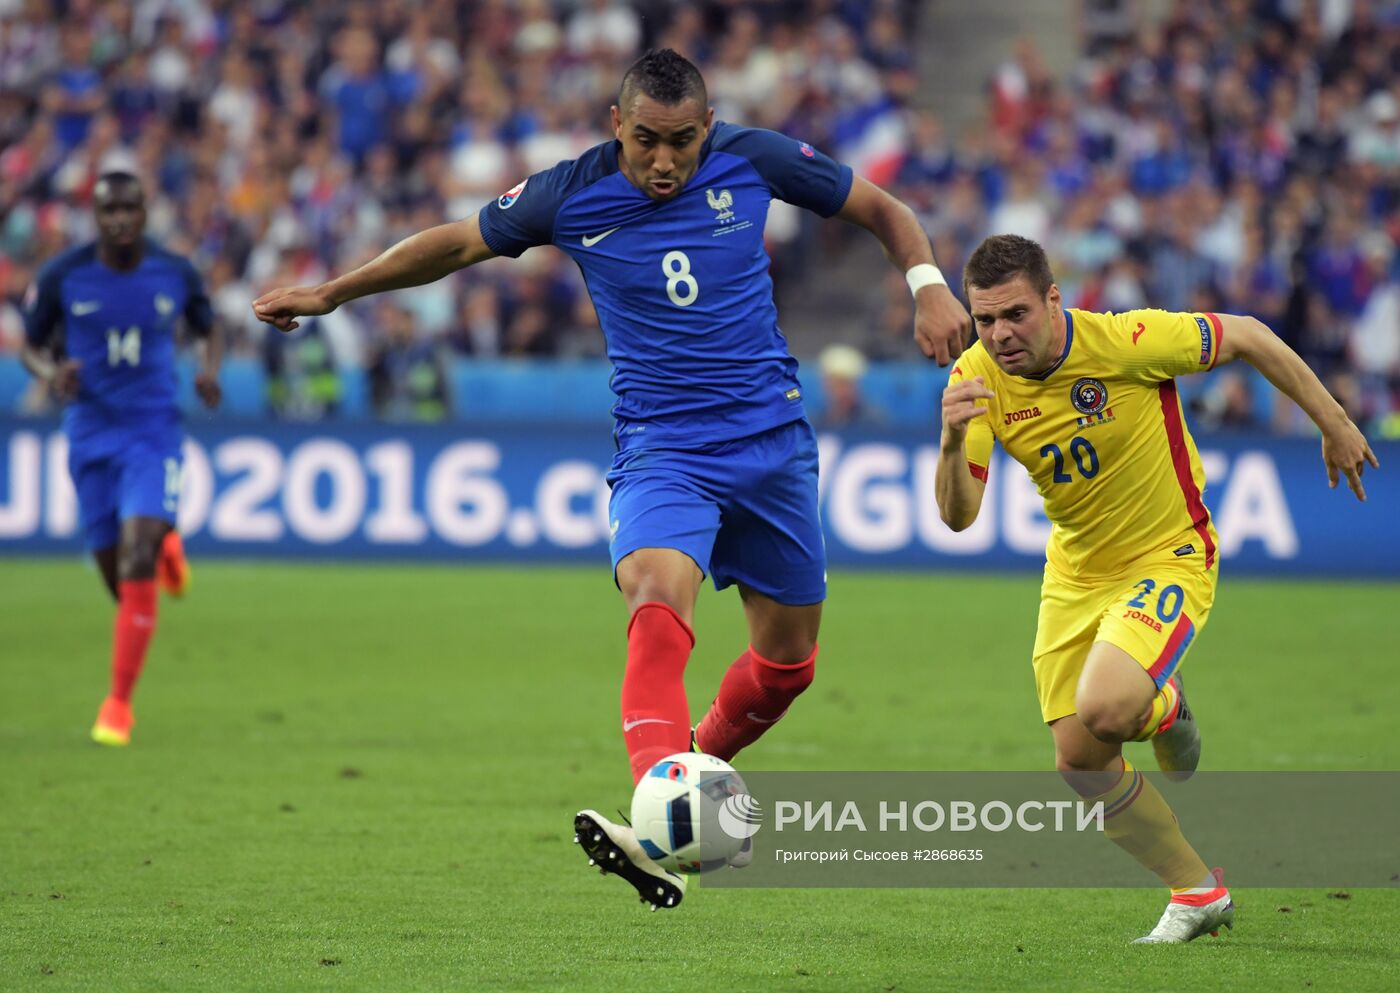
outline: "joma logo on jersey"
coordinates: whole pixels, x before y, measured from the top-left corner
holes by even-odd
[[[707,201],[711,209],[716,210],[716,221],[727,221],[735,217],[732,209],[734,198],[730,191],[726,189],[720,191],[718,196],[714,189],[707,189],[706,193]]]
[[[1034,407],[1010,412],[1005,415],[1005,424],[1009,425],[1018,422],[1040,417],[1042,413],[1041,409],[1037,406]]]
[[[1140,621],[1159,633],[1164,629],[1161,622],[1138,610],[1134,609],[1127,609],[1123,615],[1124,619],[1134,619]]]

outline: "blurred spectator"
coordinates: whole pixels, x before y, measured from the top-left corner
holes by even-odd
[[[64,148],[71,149],[85,141],[92,116],[102,108],[105,102],[101,75],[91,63],[92,39],[86,26],[69,22],[61,31],[62,64],[56,72],[46,99],[47,108],[53,115],[57,138]]]
[[[253,69],[244,53],[235,50],[222,62],[220,82],[209,101],[208,114],[225,127],[228,138],[236,148],[242,149],[248,146],[259,125],[259,101],[254,85]]]
[[[268,333],[264,335],[262,350],[269,413],[285,420],[317,420],[334,415],[339,409],[342,387],[331,349],[323,331],[321,318],[310,318],[301,320],[299,329],[288,333]]]
[[[1351,161],[1375,166],[1394,175],[1400,168],[1400,103],[1390,91],[1382,90],[1371,95],[1366,104],[1368,123],[1353,132],[1348,150]]]
[[[156,90],[151,80],[149,71],[150,55],[146,50],[138,50],[129,54],[117,67],[109,84],[109,105],[120,123],[122,139],[129,143],[137,141],[148,124],[160,110]]]
[[[27,267],[14,264],[0,255],[0,352],[18,351],[24,341],[24,326],[22,308],[22,301],[27,288],[33,278],[33,274]]]
[[[914,317],[913,299],[903,275],[897,272],[889,272],[881,282],[868,307],[873,319],[865,342],[866,353],[876,361],[913,359],[921,355],[913,337]]]
[[[376,309],[376,325],[382,339],[373,350],[368,367],[371,400],[376,416],[388,421],[435,422],[444,419],[448,411],[447,375],[440,349],[434,340],[416,337],[412,313],[392,297],[381,301]]]
[[[617,0],[585,0],[570,20],[567,29],[568,49],[577,56],[587,56],[600,52],[625,57],[637,50],[641,35],[640,19],[632,7]]]
[[[816,424],[818,428],[831,429],[877,426],[887,421],[882,413],[867,402],[861,393],[861,380],[865,376],[868,366],[865,356],[856,348],[842,344],[832,344],[823,349],[818,358],[818,367],[821,372],[825,402]]]
[[[502,299],[500,354],[512,356],[552,356],[560,353],[562,339],[573,329],[576,309],[577,286],[562,254],[552,249],[534,251],[517,264],[521,274],[509,286]]]
[[[192,50],[187,46],[184,25],[181,19],[167,14],[161,18],[157,30],[157,40],[151,55],[149,65],[149,75],[161,104],[167,109],[173,108],[190,85],[193,73]]]
[[[499,354],[503,334],[500,317],[501,311],[498,292],[495,286],[488,282],[479,282],[471,286],[462,298],[454,328],[449,339],[458,352],[487,359]]]
[[[359,165],[371,148],[385,140],[389,133],[393,107],[389,84],[379,65],[378,46],[373,34],[366,29],[346,28],[336,36],[337,59],[322,77],[319,88],[321,96],[335,109],[339,149]]]
[[[1016,234],[1044,244],[1050,236],[1051,215],[1048,205],[1038,191],[1034,167],[1027,164],[1014,169],[1011,174],[1010,188],[1007,196],[991,213],[988,219],[988,233],[999,234]]]
[[[1367,240],[1365,250],[1369,281],[1373,288],[1361,313],[1352,326],[1347,346],[1350,361],[1358,375],[1365,406],[1370,414],[1382,416],[1392,408],[1391,396],[1400,394],[1400,272],[1395,265],[1395,246],[1388,236],[1374,232]]]
[[[248,342],[260,340],[267,327],[254,319],[248,301],[254,298],[251,287],[237,276],[232,261],[220,256],[209,269],[206,280],[206,287],[214,314],[224,330],[226,342],[244,351]]]
[[[1198,395],[1192,405],[1194,413],[1201,425],[1213,430],[1229,430],[1250,429],[1258,426],[1254,411],[1254,398],[1247,373],[1237,368],[1230,367],[1221,370],[1209,379],[1204,390]]]

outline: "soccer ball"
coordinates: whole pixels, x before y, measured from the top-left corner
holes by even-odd
[[[631,807],[631,821],[641,847],[651,859],[668,871],[687,874],[711,871],[725,866],[739,854],[747,837],[756,829],[756,824],[737,823],[732,815],[720,820],[727,799],[732,810],[742,797],[745,811],[754,811],[744,781],[728,763],[711,755],[688,752],[671,755],[652,766],[636,786]]]

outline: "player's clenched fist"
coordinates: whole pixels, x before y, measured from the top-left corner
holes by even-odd
[[[984,384],[983,378],[979,376],[947,386],[942,396],[942,419],[945,443],[960,446],[965,438],[968,424],[976,417],[986,415],[988,407],[978,401],[991,399],[995,396]]]
[[[196,393],[207,408],[212,410],[218,407],[222,398],[222,390],[216,374],[207,371],[198,373],[195,379],[194,386]]]
[[[325,315],[335,309],[335,305],[320,286],[280,288],[269,291],[253,302],[254,314],[259,320],[272,325],[281,331],[288,332],[299,327],[296,317]]]
[[[79,390],[79,361],[72,359],[67,359],[55,366],[49,385],[54,396],[61,401],[68,401],[77,397]]]
[[[946,286],[934,286],[921,290],[916,299],[915,338],[924,354],[935,359],[941,367],[961,355],[972,323],[968,312]]]

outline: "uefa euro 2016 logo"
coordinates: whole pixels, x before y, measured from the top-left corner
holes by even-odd
[[[512,206],[519,198],[522,194],[528,182],[528,178],[497,198],[498,207],[503,210]]]
[[[1070,392],[1070,398],[1073,405],[1081,414],[1089,415],[1098,413],[1103,410],[1107,403],[1108,396],[1105,384],[1100,380],[1093,378],[1085,377],[1077,380],[1072,386]]]

